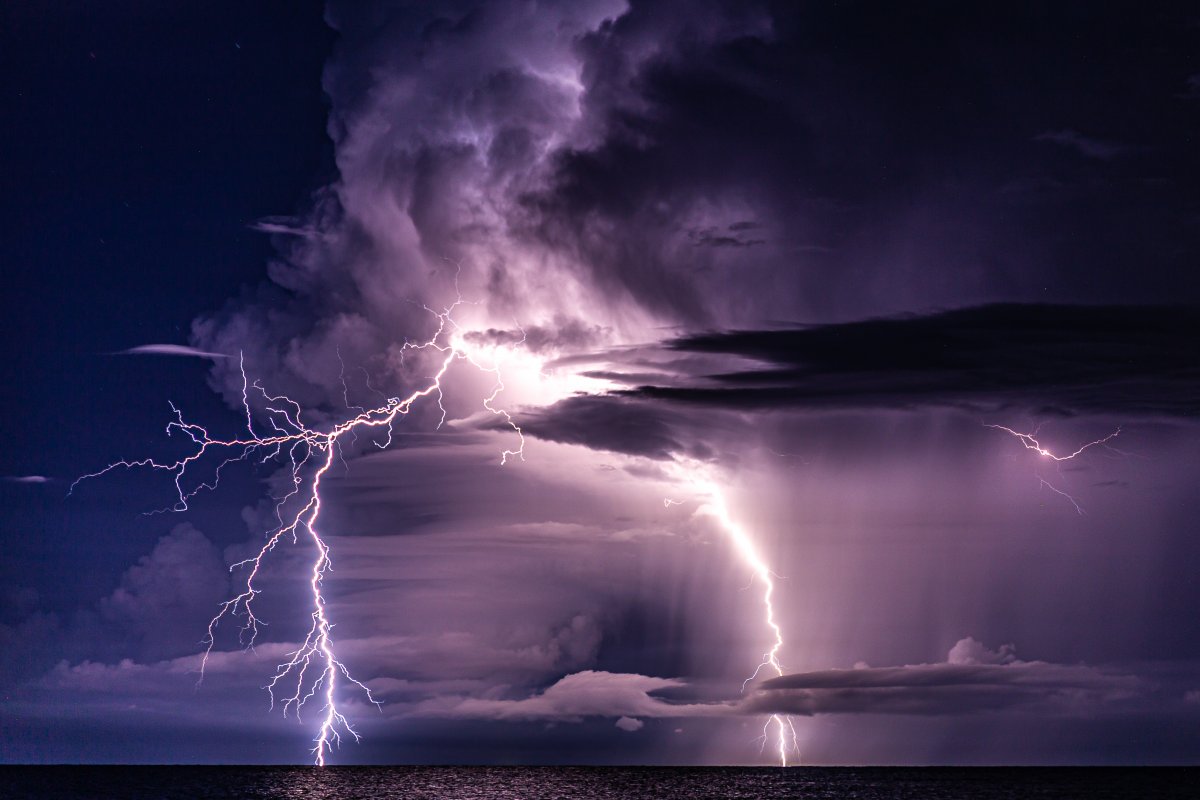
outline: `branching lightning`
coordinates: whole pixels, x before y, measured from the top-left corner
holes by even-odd
[[[1069,454],[1059,455],[1042,446],[1036,437],[1039,431],[1035,429],[1033,433],[1021,433],[1005,426],[988,423],[985,427],[1001,430],[1006,432],[1020,440],[1025,448],[1036,452],[1040,455],[1058,462],[1068,461],[1078,456],[1090,448],[1105,445],[1120,434],[1121,428],[1117,429],[1103,438],[1085,443]]]
[[[204,427],[185,421],[179,409],[171,405],[175,418],[165,427],[168,435],[178,432],[188,437],[195,451],[175,462],[161,463],[153,459],[121,460],[76,480],[71,487],[118,469],[146,467],[172,474],[178,499],[168,510],[183,511],[200,490],[216,488],[224,466],[257,455],[264,461],[279,460],[290,469],[291,489],[277,500],[274,511],[279,525],[266,533],[266,542],[254,556],[231,566],[230,570],[246,569],[241,592],[223,603],[207,627],[200,679],[212,652],[219,623],[228,618],[243,617],[238,639],[247,649],[254,646],[261,621],[255,614],[254,601],[262,591],[257,585],[265,559],[285,537],[297,544],[302,537],[309,539],[316,553],[307,579],[311,594],[311,624],[304,640],[277,669],[266,685],[272,708],[281,701],[284,717],[293,712],[298,719],[302,708],[315,696],[322,705],[320,722],[313,749],[316,764],[323,767],[333,746],[340,745],[343,732],[358,740],[359,735],[337,705],[339,675],[378,706],[368,687],[354,678],[335,652],[323,583],[331,566],[330,547],[317,529],[322,506],[320,492],[322,480],[341,453],[343,435],[355,438],[359,432],[387,432],[381,448],[391,445],[393,424],[424,398],[435,398],[444,424],[447,412],[442,403],[442,380],[456,361],[463,360],[496,378],[490,393],[483,401],[484,408],[516,432],[518,445],[501,453],[501,465],[513,458],[524,459],[524,434],[507,411],[493,405],[505,387],[497,365],[483,365],[458,342],[453,310],[462,302],[461,298],[440,312],[425,308],[439,320],[435,334],[425,343],[404,345],[403,351],[435,351],[441,363],[428,384],[403,398],[393,397],[374,409],[366,409],[323,432],[302,422],[302,408],[287,396],[271,396],[258,382],[248,381],[243,360],[239,358],[246,438],[214,439]],[[209,482],[189,483],[188,472],[209,455],[220,459]],[[269,433],[256,431],[250,398],[261,394]],[[283,512],[288,505],[300,507],[294,514]]]
[[[703,477],[703,468],[695,464],[686,480],[698,493],[707,498],[697,512],[711,516],[719,525],[734,546],[735,551],[761,585],[765,625],[771,634],[771,644],[750,676],[742,684],[743,690],[765,670],[772,672],[778,677],[785,674],[778,655],[784,644],[783,632],[776,618],[774,599],[776,574],[769,567],[750,533],[734,519],[719,485],[716,481]],[[799,750],[796,730],[790,716],[772,713],[764,724],[762,739],[764,747],[770,740],[772,726],[776,729],[776,743],[780,766],[787,766],[789,755]],[[678,501],[663,501],[667,506]]]
[[[1072,452],[1065,454],[1057,454],[1041,444],[1037,437],[1040,429],[1036,428],[1030,433],[1023,433],[1002,425],[994,424],[985,424],[986,427],[1003,431],[1018,439],[1025,449],[1033,451],[1043,458],[1056,463],[1065,462],[1076,458],[1091,448],[1102,447],[1112,449],[1108,443],[1117,437],[1121,431],[1119,427],[1111,433],[1099,439],[1084,443]],[[1061,496],[1071,503],[1078,514],[1084,514],[1083,508],[1073,496],[1038,475],[1040,485]]]

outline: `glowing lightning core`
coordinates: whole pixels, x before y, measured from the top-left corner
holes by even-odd
[[[265,558],[285,536],[296,543],[302,534],[310,539],[316,551],[308,581],[311,592],[311,625],[303,642],[278,667],[266,686],[273,708],[284,685],[283,714],[293,711],[299,719],[300,709],[315,696],[321,696],[322,716],[313,750],[316,765],[323,766],[332,746],[340,744],[342,731],[359,740],[359,735],[337,706],[337,682],[339,674],[363,692],[369,701],[379,706],[366,686],[354,678],[335,654],[322,583],[331,566],[330,548],[316,528],[321,510],[320,483],[335,461],[341,436],[363,430],[387,430],[387,439],[380,447],[390,446],[393,423],[423,398],[434,396],[442,413],[439,426],[446,420],[441,381],[454,362],[461,359],[496,378],[490,394],[483,402],[484,409],[501,418],[518,435],[518,448],[501,452],[501,465],[513,457],[524,459],[524,436],[509,413],[492,405],[503,388],[498,366],[485,366],[454,341],[458,328],[451,316],[460,299],[440,313],[431,311],[439,321],[434,337],[422,344],[406,344],[402,350],[433,350],[442,355],[440,366],[427,385],[402,399],[393,396],[383,406],[363,411],[323,432],[303,423],[300,405],[284,396],[271,396],[257,382],[249,383],[242,363],[242,398],[248,438],[214,439],[205,428],[185,421],[173,404],[175,419],[167,425],[168,436],[177,431],[187,436],[197,448],[188,456],[169,464],[149,459],[119,461],[74,481],[71,490],[82,480],[98,477],[119,468],[148,467],[173,474],[178,500],[170,510],[182,511],[200,490],[216,488],[222,468],[232,462],[244,460],[253,454],[262,454],[262,460],[285,459],[291,469],[292,489],[274,507],[279,526],[268,533],[266,542],[255,556],[231,566],[231,570],[243,567],[248,569],[241,593],[223,603],[208,626],[200,679],[213,648],[217,626],[225,617],[245,616],[238,638],[247,648],[254,645],[260,620],[254,615],[253,602],[262,590],[255,585]],[[223,456],[211,481],[186,488],[187,471],[212,451]],[[250,388],[262,394],[272,433],[256,433],[250,403]],[[288,503],[299,503],[299,510],[285,517],[283,510]],[[304,471],[311,458],[316,464],[306,482]]]
[[[778,654],[784,644],[782,629],[776,619],[774,604],[775,573],[770,569],[748,531],[733,518],[720,488],[715,481],[703,478],[693,477],[687,482],[708,500],[696,512],[713,517],[730,539],[736,552],[762,586],[765,623],[773,636],[771,645],[754,671],[743,683],[742,690],[765,669],[774,671],[777,677],[785,674]],[[762,740],[764,744],[769,740],[770,729],[773,724],[777,731],[776,739],[780,764],[787,767],[789,754],[798,751],[797,733],[789,715],[771,714],[764,725]]]

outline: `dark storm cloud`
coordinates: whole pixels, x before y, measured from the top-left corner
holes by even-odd
[[[683,422],[677,414],[667,409],[629,399],[610,397],[580,396],[561,401],[544,409],[529,412],[521,417],[522,430],[536,437],[557,442],[582,445],[593,449],[618,451],[662,460],[685,450]]]
[[[1183,307],[1114,307],[994,305],[921,316],[898,317],[789,330],[728,332],[686,337],[670,344],[675,350],[752,359],[762,364],[725,373],[696,376],[698,385],[687,387],[644,386],[625,394],[631,397],[705,404],[731,408],[911,408],[948,405],[982,409],[1014,406],[1045,413],[1191,417],[1200,412],[1200,309]]]
[[[741,248],[764,244],[766,240],[744,237],[742,233],[755,227],[751,224],[751,228],[741,227],[750,223],[735,223],[723,228],[709,227],[690,230],[686,233],[696,247],[728,247]]]
[[[602,395],[571,398],[521,416],[525,431],[537,437],[662,459],[678,453],[704,458],[745,423],[738,413],[783,410],[911,410],[951,407],[982,413],[1014,409],[1040,416],[1108,415],[1129,418],[1193,418],[1200,410],[1200,310],[1189,307],[1098,307],[1007,304],[782,330],[736,331],[694,335],[668,342],[662,370],[643,371],[652,360],[636,352],[628,359],[629,371],[621,370],[621,352],[596,354],[610,369],[587,372],[630,387]]]
[[[1086,667],[1034,664],[1023,666],[982,666],[926,665],[906,667],[850,670],[830,670],[775,679],[743,706],[746,713],[827,714],[899,714],[941,716],[969,714],[1019,708],[1045,713],[1070,709],[1087,710],[1102,703],[1137,698],[1138,679],[1127,676],[1111,676]]]
[[[549,325],[536,325],[515,329],[501,329],[491,328],[480,331],[470,331],[463,335],[466,342],[476,345],[522,347],[536,354],[550,352],[582,350],[602,343],[610,332],[599,326],[589,325],[580,320],[560,315]]]
[[[896,714],[946,716],[1012,709],[1032,710],[1042,713],[1091,712],[1105,704],[1142,699],[1147,689],[1145,682],[1132,675],[1102,671],[1086,665],[1065,665],[1015,659],[1009,647],[992,652],[970,637],[959,641],[951,651],[946,663],[880,668],[863,667],[847,670],[826,670],[781,676],[763,682],[756,693],[741,706],[746,713],[831,714]]]
[[[1197,250],[1195,179],[1200,169],[1188,132],[1200,119],[1174,95],[1133,86],[1178,86],[1188,74],[1188,53],[1198,44],[1195,26],[1168,13],[1119,15],[1129,26],[1070,7],[1019,6],[996,16],[968,6],[911,8],[882,5],[699,4],[682,16],[666,3],[634,2],[626,13],[581,38],[586,137],[557,152],[548,185],[525,194],[533,236],[574,253],[597,282],[661,313],[694,323],[730,320],[729,312],[803,311],[810,318],[844,318],[914,306],[958,305],[987,297],[1117,299],[1121,294],[1160,301],[1197,296],[1197,283],[1178,272]],[[1087,35],[1086,59],[1064,58],[1063,41]],[[751,235],[734,235],[732,227],[748,217],[759,222]],[[1147,122],[1160,122],[1147,142]],[[1138,160],[1106,167],[1136,153]]]

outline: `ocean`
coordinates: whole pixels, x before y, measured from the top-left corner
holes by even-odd
[[[875,800],[1033,800],[1043,798],[1200,798],[1200,768],[941,768],[846,768],[812,767],[781,768],[683,767],[293,767],[149,766],[0,766],[0,797],[6,800],[80,798],[135,800],[263,800],[281,798],[301,800],[419,800],[440,798],[536,800],[542,798],[649,798],[668,800],[690,798],[791,798]]]

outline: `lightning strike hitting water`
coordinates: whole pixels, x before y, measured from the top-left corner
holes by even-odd
[[[341,438],[349,433],[386,431],[386,440],[376,445],[383,449],[392,443],[392,425],[421,399],[435,396],[443,424],[447,414],[442,402],[442,380],[455,361],[463,360],[496,378],[490,394],[483,401],[484,409],[503,420],[517,435],[518,447],[501,452],[501,465],[513,457],[523,459],[525,442],[521,429],[506,411],[492,405],[505,388],[496,365],[484,366],[457,341],[458,327],[451,315],[461,298],[441,312],[430,311],[439,321],[434,337],[421,344],[405,344],[402,351],[431,350],[439,354],[441,364],[427,385],[403,398],[393,397],[377,408],[365,410],[323,432],[303,423],[301,406],[287,397],[269,395],[257,381],[249,383],[241,360],[242,400],[248,437],[223,440],[213,438],[204,427],[185,421],[180,411],[172,404],[175,419],[166,426],[168,436],[177,431],[187,436],[197,448],[190,455],[169,464],[149,459],[118,461],[97,472],[79,477],[71,486],[120,468],[148,467],[173,474],[178,501],[167,510],[183,511],[199,491],[217,487],[222,467],[258,454],[263,462],[278,459],[290,466],[292,487],[274,506],[279,526],[268,532],[266,542],[256,555],[230,567],[247,569],[242,591],[221,605],[208,627],[201,667],[201,679],[215,643],[216,630],[223,619],[244,616],[238,639],[247,649],[254,646],[260,621],[254,611],[254,601],[261,592],[256,583],[267,555],[287,536],[296,544],[301,536],[308,537],[316,553],[307,579],[311,595],[311,624],[304,640],[278,667],[266,686],[273,707],[281,699],[284,717],[291,711],[299,719],[301,708],[314,697],[320,695],[321,718],[313,750],[316,765],[323,766],[332,747],[340,744],[343,731],[358,741],[359,735],[337,706],[339,674],[364,693],[368,700],[378,706],[369,689],[354,677],[336,655],[331,634],[332,626],[321,584],[331,567],[330,548],[317,529],[321,508],[320,483],[340,454]],[[186,485],[188,470],[212,453],[222,458],[209,482],[200,481],[191,489]],[[261,394],[271,433],[256,432],[250,403],[251,389]],[[300,508],[293,514],[283,512],[289,503]]]
[[[714,480],[696,477],[694,472],[686,481],[698,492],[708,499],[696,512],[714,518],[732,543],[737,554],[750,569],[763,588],[764,621],[772,636],[771,645],[753,672],[742,684],[743,691],[764,669],[775,672],[776,676],[784,676],[784,669],[779,659],[779,652],[784,644],[782,629],[777,621],[773,602],[776,576],[765,561],[751,535],[731,514],[720,487]],[[770,740],[770,729],[774,725],[780,766],[787,766],[789,754],[799,752],[797,734],[790,716],[772,713],[764,725],[762,739],[764,746]],[[694,466],[695,471],[702,474],[703,467]]]
[[[985,424],[986,427],[1003,431],[1018,439],[1027,450],[1032,450],[1044,458],[1059,463],[1071,460],[1093,447],[1108,447],[1108,443],[1119,435],[1121,431],[1119,427],[1114,431],[1106,436],[1096,440],[1085,443],[1069,454],[1061,455],[1055,453],[1042,445],[1037,438],[1040,426],[1031,433],[1023,433],[1002,425],[990,424]],[[1047,481],[1042,476],[1038,474],[1040,485],[1065,498],[1074,508],[1081,515],[1085,513],[1081,505],[1073,496]]]

